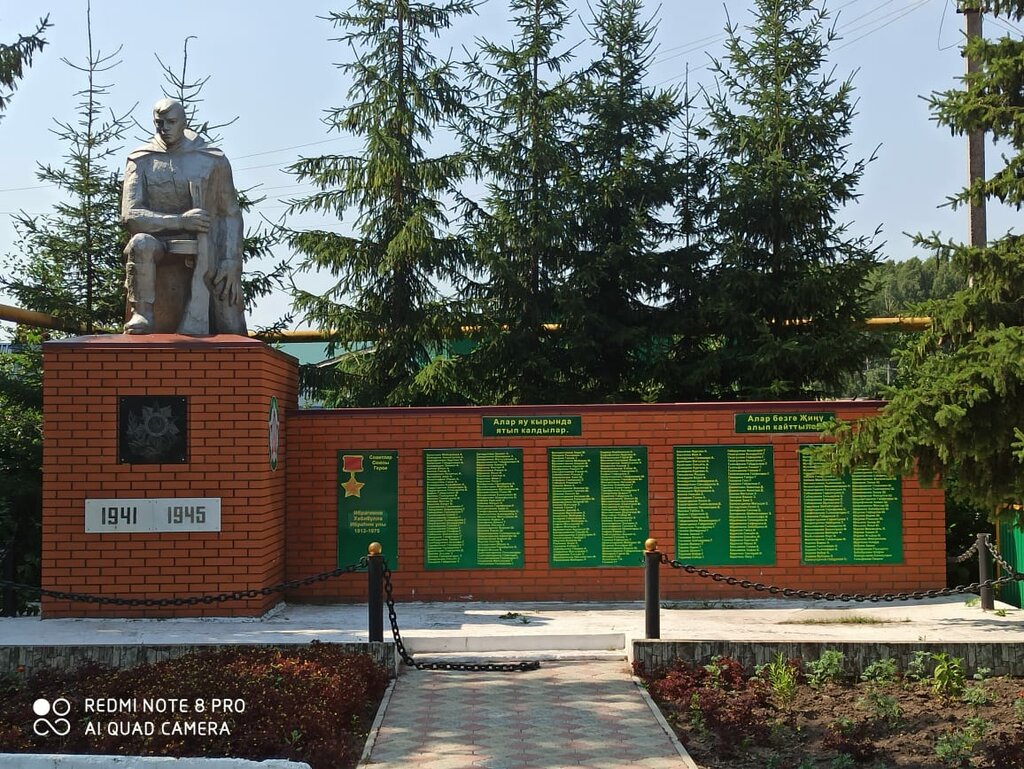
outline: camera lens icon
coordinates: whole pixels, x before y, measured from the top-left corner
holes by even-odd
[[[33,730],[37,736],[45,736],[51,734],[59,736],[65,736],[70,733],[71,723],[66,717],[71,711],[71,703],[65,698],[55,699],[52,703],[43,697],[34,701],[32,708],[34,714],[38,716],[33,723]],[[50,715],[57,716],[51,720],[46,717]]]

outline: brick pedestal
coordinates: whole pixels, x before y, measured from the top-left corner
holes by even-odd
[[[297,407],[296,360],[257,341],[238,336],[184,337],[176,335],[96,336],[49,342],[44,345],[44,490],[42,568],[43,588],[116,597],[166,599],[262,588],[284,579],[286,415]],[[221,520],[220,531],[143,533],[85,532],[86,499],[220,498]],[[184,397],[187,405],[187,456],[181,464],[122,464],[119,448],[119,403],[122,396]],[[129,607],[43,598],[43,617],[261,615],[280,600],[280,594],[245,600],[182,606]],[[277,399],[281,428],[276,470],[270,461],[269,420],[272,397]]]

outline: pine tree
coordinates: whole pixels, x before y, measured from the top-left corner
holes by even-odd
[[[954,481],[958,496],[997,515],[1012,511],[1024,522],[1020,505],[1024,503],[1024,283],[1024,239],[1010,232],[979,248],[935,235],[916,237],[916,243],[931,250],[942,261],[950,260],[971,279],[969,284],[949,297],[926,303],[922,309],[932,320],[931,327],[909,341],[897,354],[899,380],[880,416],[838,429],[833,458],[838,466],[868,464],[890,473],[917,471],[926,478]],[[1005,147],[1002,168],[952,199],[958,205],[975,198],[998,199],[1020,208],[1024,202],[1024,134],[1020,122],[1020,84],[1024,78],[1024,41],[1007,36],[995,41],[978,38],[969,42],[969,54],[982,62],[978,72],[965,78],[961,86],[932,96],[930,102],[935,121],[959,135],[982,129]],[[1024,18],[1024,3],[1003,3],[1015,21]]]
[[[7,277],[0,282],[26,308],[48,313],[87,328],[119,326],[125,314],[123,252],[126,236],[120,225],[121,172],[117,166],[112,170],[108,164],[120,149],[119,142],[130,125],[127,114],[104,116],[103,100],[109,87],[96,79],[116,66],[120,49],[106,56],[92,48],[91,13],[87,10],[87,61],[81,66],[62,58],[63,62],[86,77],[86,86],[75,95],[80,97],[77,122],[56,120],[55,134],[68,146],[63,166],[40,164],[37,179],[54,185],[68,195],[68,200],[57,204],[53,214],[34,216],[22,213],[14,218],[21,253],[6,258]]]
[[[827,13],[809,0],[755,0],[754,20],[747,37],[735,25],[729,24],[726,60],[713,65],[720,87],[710,99],[707,133],[720,166],[714,199],[718,256],[705,299],[706,317],[713,344],[701,364],[701,376],[714,388],[711,394],[723,398],[802,398],[815,396],[864,359],[873,342],[857,325],[865,316],[865,280],[876,258],[868,238],[850,236],[838,219],[841,209],[854,201],[866,160],[848,161],[847,146],[854,114],[851,80],[836,83],[825,62],[835,32],[825,27]]]
[[[428,44],[459,16],[472,12],[471,0],[436,2],[357,0],[350,11],[330,14],[329,21],[344,30],[339,40],[354,49],[356,60],[339,66],[352,77],[350,105],[332,110],[326,120],[331,128],[363,138],[364,150],[361,156],[330,155],[303,159],[291,167],[298,180],[314,184],[320,191],[292,203],[288,213],[318,212],[339,216],[354,212],[353,236],[320,230],[289,232],[286,240],[304,258],[298,270],[323,269],[338,279],[324,294],[295,290],[293,307],[319,328],[333,332],[332,349],[346,347],[325,400],[332,405],[402,405],[459,400],[449,387],[445,343],[459,320],[437,286],[458,281],[466,258],[462,240],[450,234],[444,200],[464,174],[460,156],[427,157],[434,129],[458,118],[463,109],[463,95],[450,62],[437,59]]]
[[[6,94],[0,89],[0,121],[3,112],[7,107],[19,80],[23,77],[25,68],[31,65],[33,54],[42,50],[47,43],[43,34],[50,25],[47,16],[40,19],[34,32],[29,35],[20,35],[16,42],[8,44],[0,43],[0,88],[9,89]]]
[[[574,139],[581,155],[578,174],[565,187],[575,209],[576,249],[568,254],[566,276],[559,286],[557,314],[561,329],[559,335],[578,397],[584,401],[636,401],[653,395],[654,337],[665,332],[655,300],[663,290],[665,263],[678,260],[680,248],[666,254],[667,245],[681,232],[666,219],[684,182],[684,166],[671,147],[670,136],[684,110],[676,90],[654,90],[644,84],[653,54],[654,26],[641,19],[642,0],[601,0],[589,32],[601,55],[583,75],[579,93],[581,121]]]
[[[500,403],[535,403],[575,399],[577,387],[558,330],[558,285],[568,270],[576,248],[573,212],[564,192],[564,182],[578,175],[579,157],[571,142],[576,93],[571,80],[560,75],[571,53],[556,51],[570,16],[564,0],[510,0],[517,33],[514,42],[504,46],[485,40],[466,67],[471,87],[478,98],[473,118],[463,135],[466,153],[485,186],[481,202],[466,201],[466,233],[473,243],[477,280],[467,286],[466,294],[479,314],[475,324],[481,328],[476,347],[462,362],[459,372],[473,401]]]

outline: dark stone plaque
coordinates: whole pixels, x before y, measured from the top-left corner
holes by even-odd
[[[187,398],[170,396],[121,396],[119,400],[119,462],[130,464],[153,464],[174,463],[181,464],[187,462]]]

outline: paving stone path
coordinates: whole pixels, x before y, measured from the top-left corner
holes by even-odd
[[[626,661],[582,660],[542,663],[540,670],[516,673],[403,671],[397,682],[367,762],[362,765],[368,768],[428,767],[432,769],[556,769],[562,767],[601,769],[643,768],[648,769],[677,769],[694,765],[682,757],[632,681]]]

